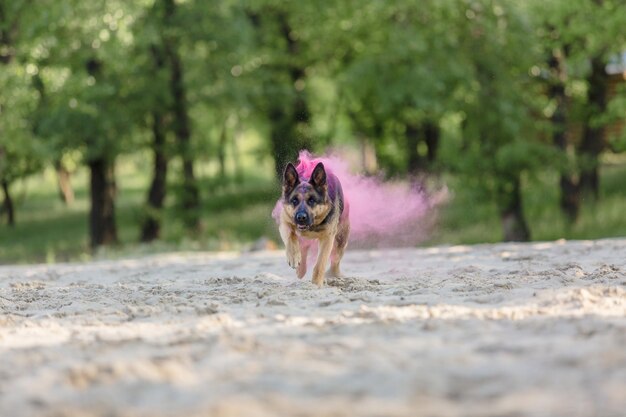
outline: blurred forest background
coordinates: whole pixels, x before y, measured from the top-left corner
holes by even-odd
[[[626,0],[387,0],[383,1],[313,0],[303,2],[275,0],[0,0],[0,262],[60,261],[145,251],[241,248],[263,237],[279,241],[269,213],[280,192],[277,177],[287,160],[295,160],[301,147],[320,153],[329,148],[343,149],[368,174],[384,173],[388,178],[420,178],[425,187],[447,185],[451,197],[437,215],[435,231],[423,244],[490,242],[508,240],[587,238],[626,235],[626,30]]]

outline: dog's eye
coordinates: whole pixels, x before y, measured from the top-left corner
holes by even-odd
[[[314,198],[312,197],[310,197],[307,201],[308,205],[312,206],[315,205],[316,202]]]
[[[297,206],[299,203],[299,199],[297,197],[293,197],[290,202],[293,206]]]

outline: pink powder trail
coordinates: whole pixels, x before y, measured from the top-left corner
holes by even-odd
[[[333,173],[341,182],[345,198],[349,205],[349,214],[351,227],[350,246],[357,247],[408,246],[414,245],[425,239],[428,228],[425,221],[426,217],[440,201],[441,197],[428,197],[423,191],[416,189],[406,182],[385,182],[378,178],[355,174],[351,172],[346,162],[336,155],[314,158],[308,151],[302,150],[296,168],[301,177],[308,179],[317,163],[322,162],[328,172]],[[278,221],[281,204],[280,199],[272,212],[272,217]]]

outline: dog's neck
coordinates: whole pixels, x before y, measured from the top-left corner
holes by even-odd
[[[323,220],[318,224],[308,229],[309,231],[314,232],[318,232],[325,225],[330,222],[334,213],[335,213],[335,204],[332,204],[329,212]]]

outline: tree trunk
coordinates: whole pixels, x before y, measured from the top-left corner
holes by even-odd
[[[69,205],[73,204],[75,198],[73,189],[71,183],[71,174],[65,167],[60,160],[56,160],[54,164],[57,176],[57,182],[59,190],[59,196],[61,200],[65,205]]]
[[[424,124],[424,137],[427,148],[427,158],[428,164],[431,168],[436,159],[438,151],[440,134],[439,126],[436,122],[430,121],[426,121]]]
[[[238,144],[243,134],[240,128],[238,123],[237,123],[231,142],[231,147],[232,157],[235,173],[235,178],[237,183],[243,182],[243,174],[241,166],[240,153]]]
[[[588,78],[588,101],[589,113],[584,127],[583,136],[580,146],[581,166],[580,183],[581,191],[585,194],[597,198],[599,194],[599,177],[598,170],[600,153],[605,149],[604,126],[594,126],[592,119],[606,111],[607,103],[608,76],[605,69],[605,64],[601,57],[594,57],[591,61],[592,70]]]
[[[90,188],[91,200],[90,227],[91,247],[95,248],[99,246],[117,243],[117,234],[115,218],[115,205],[116,187],[114,175],[114,163],[102,157],[88,161],[88,166],[90,170]]]
[[[117,232],[115,216],[115,207],[116,187],[114,169],[114,158],[107,156],[105,151],[101,150],[98,155],[87,161],[90,172],[90,197],[91,203],[89,219],[90,239],[90,245],[93,250],[100,246],[113,244],[117,243]],[[87,73],[97,79],[101,76],[103,63],[98,59],[92,56],[86,61],[85,65]]]
[[[523,214],[522,204],[521,185],[519,176],[510,182],[508,187],[504,187],[500,190],[500,211],[503,230],[503,241],[528,241],[530,237],[529,229]]]
[[[548,90],[550,97],[556,102],[556,107],[554,112],[550,119],[552,127],[552,140],[554,145],[562,153],[563,157],[567,159],[567,149],[568,145],[567,136],[567,99],[565,89],[566,72],[562,55],[566,52],[554,51],[548,63],[553,72],[553,79]],[[575,222],[578,217],[580,206],[580,187],[569,166],[569,162],[565,164],[568,165],[562,169],[559,180],[560,190],[560,205],[561,209],[570,223]]]
[[[183,181],[181,203],[184,213],[183,217],[186,227],[191,230],[196,230],[200,223],[199,213],[200,205],[199,190],[194,171],[194,154],[191,145],[191,129],[187,105],[183,66],[178,51],[177,40],[171,38],[165,40],[165,49],[170,67],[170,91],[173,99],[172,112],[174,117],[173,126],[182,162],[183,174]],[[176,6],[174,0],[163,0],[165,8],[165,22],[170,25],[175,13]]]
[[[310,149],[311,143],[308,131],[310,119],[310,114],[305,90],[306,84],[306,77],[305,66],[299,63],[300,44],[292,35],[292,29],[285,14],[278,14],[277,18],[280,28],[281,35],[285,40],[290,63],[288,69],[292,88],[293,100],[290,106],[285,106],[280,100],[270,110],[269,118],[272,125],[271,139],[275,160],[275,170],[278,178],[282,178],[284,168],[289,161],[295,161],[299,151],[303,149]]]
[[[7,65],[12,62],[14,55],[13,39],[17,28],[17,20],[12,25],[7,18],[4,6],[0,1],[0,64]],[[13,200],[10,193],[8,180],[2,180],[2,187],[4,194],[3,210],[7,213],[7,224],[12,227],[15,225],[15,216]],[[0,155],[1,157],[4,151],[0,149]],[[7,158],[5,163],[10,163]],[[3,110],[1,105],[0,107],[0,112]]]
[[[368,175],[373,175],[377,173],[378,169],[378,165],[376,152],[375,148],[369,139],[362,133],[358,134],[361,152],[361,162],[362,170]]]
[[[226,157],[227,135],[227,127],[225,122],[220,133],[218,147],[218,158],[220,174],[220,178],[225,182],[226,176]]]
[[[7,216],[7,224],[12,227],[16,226],[15,225],[15,213],[13,200],[10,193],[9,184],[5,179],[2,183],[2,187],[4,194],[3,211],[5,211]]]
[[[415,175],[428,170],[432,165],[436,159],[439,143],[439,128],[437,124],[428,120],[421,124],[407,123],[405,134],[407,143],[408,171],[410,174]],[[419,154],[418,147],[421,141],[425,143],[427,152],[425,157]]]
[[[176,100],[175,116],[178,127],[174,128],[177,139],[182,160],[183,178],[181,201],[184,212],[185,223],[189,229],[195,229],[199,224],[199,206],[200,206],[198,185],[195,177],[193,155],[191,147],[189,128],[186,109],[180,100]]]
[[[277,178],[282,179],[283,171],[288,162],[293,161],[297,158],[300,147],[296,137],[292,134],[294,133],[290,122],[288,116],[280,106],[281,103],[276,103],[270,112],[269,117],[271,127],[270,138],[275,164],[275,171]]]
[[[418,174],[423,168],[423,161],[418,152],[418,147],[422,131],[416,124],[410,123],[406,125],[405,133],[407,149],[406,149],[408,160],[408,173],[412,175]]]
[[[166,144],[165,124],[163,115],[158,112],[153,112],[153,151],[154,155],[153,170],[153,179],[149,190],[147,202],[147,216],[142,226],[141,237],[141,242],[149,242],[159,238],[161,230],[161,220],[163,204],[166,194],[166,184],[168,161],[165,148]]]
[[[292,29],[285,15],[280,14],[279,18],[282,35],[287,44],[287,51],[290,58],[290,65],[289,72],[293,89],[294,96],[292,121],[296,129],[296,133],[300,135],[300,140],[304,142],[303,144],[309,146],[309,140],[307,132],[302,131],[307,128],[310,121],[310,114],[305,90],[306,84],[306,79],[305,66],[299,63],[300,43],[292,36]]]

